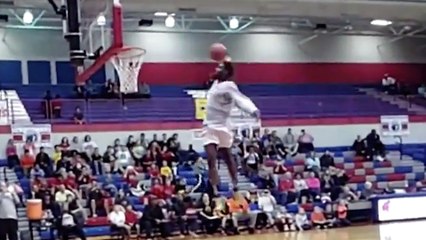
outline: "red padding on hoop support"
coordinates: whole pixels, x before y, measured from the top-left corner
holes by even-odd
[[[84,72],[77,76],[76,81],[79,82],[84,82],[86,81],[94,74],[111,58],[120,48],[118,48],[114,46],[113,46],[110,48],[101,55],[91,66],[87,68]]]
[[[123,45],[123,29],[122,18],[123,20],[122,11],[122,6],[120,3],[116,2],[115,1],[113,8],[113,46],[118,47],[122,47]]]

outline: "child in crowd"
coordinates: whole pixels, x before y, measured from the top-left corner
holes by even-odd
[[[341,201],[340,199],[336,209],[337,213],[336,225],[341,227],[345,227],[350,225],[351,224],[349,220],[347,218],[347,211],[348,213],[347,203],[346,201],[342,199]]]
[[[308,230],[312,228],[312,224],[311,223],[308,219],[307,215],[305,211],[302,207],[299,207],[298,213],[295,216],[295,225],[297,230],[300,231]]]
[[[276,208],[276,214],[275,225],[277,229],[281,232],[287,231],[291,231],[295,229],[294,222],[294,218],[291,214],[287,212],[287,209],[283,206],[281,206]]]
[[[327,228],[328,224],[328,223],[325,217],[321,208],[315,205],[313,213],[311,215],[311,219],[313,226],[318,228],[323,229]]]

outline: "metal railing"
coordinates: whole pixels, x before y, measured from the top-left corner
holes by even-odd
[[[21,100],[34,123],[71,123],[73,118],[74,111],[76,107],[80,108],[84,116],[85,122],[99,122],[136,121],[173,121],[175,115],[177,121],[186,121],[195,120],[195,108],[197,108],[191,98],[181,97],[177,98],[131,99],[125,99],[124,102],[120,99],[60,99],[61,112],[60,117],[55,110],[55,99],[51,100],[49,105],[48,101],[41,99],[21,99]],[[306,118],[329,117],[362,116],[379,116],[385,114],[405,114],[404,110],[393,105],[387,104],[380,100],[366,95],[355,95],[299,96],[284,96],[252,97],[252,99],[258,106],[261,109],[263,118]],[[12,120],[17,119],[16,112],[12,111]],[[407,110],[411,105],[411,101],[407,100]]]

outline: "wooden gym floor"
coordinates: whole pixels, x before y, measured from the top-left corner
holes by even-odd
[[[399,222],[362,226],[355,226],[351,227],[322,230],[313,230],[301,232],[269,233],[263,233],[251,235],[246,234],[242,234],[238,236],[208,238],[211,240],[223,240],[227,239],[232,240],[425,240],[426,238],[425,234],[426,230],[426,220],[422,221]],[[90,238],[90,240],[98,240],[102,238]],[[196,239],[205,239],[204,235]]]

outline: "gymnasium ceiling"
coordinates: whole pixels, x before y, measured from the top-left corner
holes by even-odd
[[[158,23],[164,23],[164,18],[154,17],[153,13],[159,11],[173,13],[181,26],[181,30],[192,30],[182,25],[191,25],[192,29],[217,30],[229,31],[225,25],[230,16],[235,16],[239,18],[242,26],[248,25],[244,31],[248,31],[252,26],[270,26],[296,29],[311,28],[320,22],[328,25],[331,31],[370,31],[393,35],[410,34],[410,36],[425,34],[426,20],[426,0],[289,0],[121,0],[124,9],[125,29],[129,31],[145,31],[147,30],[138,28],[137,23],[141,18],[153,19]],[[27,28],[33,27],[51,29],[57,28],[61,26],[60,18],[54,14],[50,5],[46,0],[0,0],[0,14],[8,14],[10,19],[6,27]],[[81,0],[83,17],[95,15],[106,7],[106,0]],[[20,26],[19,21],[15,21],[15,17],[23,13],[27,9],[32,9],[35,18],[40,17],[38,22],[32,26]],[[369,24],[372,19],[384,19],[393,21],[392,26],[379,29]],[[61,5],[61,0],[56,0],[57,5]]]

